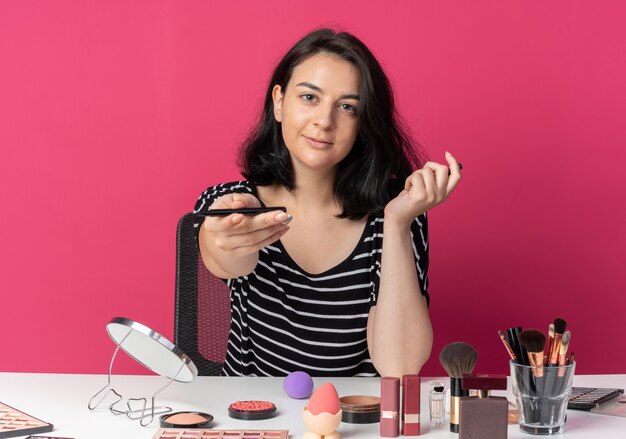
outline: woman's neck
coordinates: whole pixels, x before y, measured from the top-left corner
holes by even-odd
[[[285,205],[294,212],[298,212],[302,214],[306,214],[310,212],[324,213],[330,213],[334,216],[341,212],[341,208],[335,198],[333,191],[335,173],[331,174],[310,173],[304,175],[300,172],[294,182],[294,189],[290,191],[281,186],[276,186],[260,188],[259,193],[264,202],[276,205]]]

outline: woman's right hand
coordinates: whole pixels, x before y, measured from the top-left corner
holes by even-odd
[[[223,256],[242,257],[256,253],[261,249],[280,239],[289,229],[288,223],[292,217],[286,213],[279,210],[256,215],[233,214],[223,217],[206,217],[202,225],[205,232],[205,237],[209,242],[209,248],[214,246]],[[217,198],[211,206],[211,209],[233,209],[255,207],[260,207],[261,203],[256,197],[250,194],[243,194],[233,193]],[[214,259],[222,259],[217,255],[212,255]]]

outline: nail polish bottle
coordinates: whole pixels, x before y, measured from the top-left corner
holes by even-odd
[[[431,425],[434,428],[444,425],[445,421],[445,387],[440,383],[436,383],[430,391],[429,398],[430,417]]]
[[[505,375],[463,375],[461,386],[465,390],[477,390],[477,397],[460,397],[460,420],[459,439],[506,439],[508,428],[508,400],[504,397],[495,397],[490,395],[491,390],[507,390],[507,379]]]

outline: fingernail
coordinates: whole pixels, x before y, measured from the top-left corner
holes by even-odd
[[[447,156],[451,156],[451,153],[447,151],[445,151],[445,155]]]
[[[286,225],[290,223],[293,218],[292,215],[288,214],[287,215],[287,219],[280,224],[285,225]]]

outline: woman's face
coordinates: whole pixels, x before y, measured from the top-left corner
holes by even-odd
[[[350,151],[356,139],[358,128],[357,110],[359,99],[360,81],[358,71],[352,64],[333,55],[323,53],[312,56],[294,68],[292,76],[284,91],[278,84],[273,88],[274,112],[275,119],[282,124],[282,133],[284,141],[290,153],[294,171],[306,169],[317,170],[327,170],[336,168],[338,164]]]

